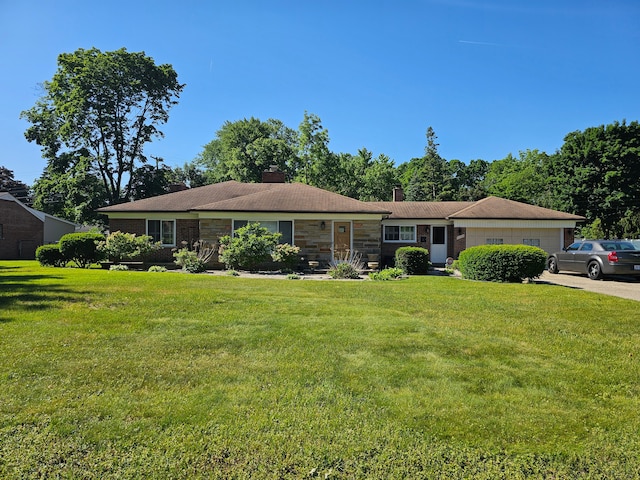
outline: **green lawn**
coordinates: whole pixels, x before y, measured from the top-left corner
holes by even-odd
[[[479,283],[444,277],[414,277],[398,282],[281,280],[204,275],[42,268],[35,262],[0,262],[0,478],[635,478],[640,476],[640,305],[636,302],[551,285]]]

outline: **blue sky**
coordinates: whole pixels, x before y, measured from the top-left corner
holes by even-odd
[[[16,179],[32,184],[46,166],[37,146],[26,142],[23,134],[28,124],[19,118],[20,112],[33,106],[40,95],[38,84],[54,76],[57,54],[95,47],[108,52],[125,46],[130,51],[144,51],[158,63],[172,64],[185,88],[164,129],[165,138],[151,143],[144,152],[163,157],[170,167],[193,160],[224,122],[250,117],[279,119],[296,130],[306,111],[318,115],[329,132],[331,151],[354,153],[363,146],[377,155],[386,154],[399,164],[424,154],[426,128],[432,125],[438,137],[439,153],[448,160],[498,159],[530,148],[552,153],[561,146],[566,133],[621,120],[640,120],[640,3],[635,0],[416,0],[268,1],[124,1],[96,2],[61,0],[0,0],[0,54],[4,72],[0,77],[0,164],[14,171]]]

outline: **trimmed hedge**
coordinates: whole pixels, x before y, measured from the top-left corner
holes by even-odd
[[[458,266],[461,273],[464,278],[475,280],[503,282],[521,282],[525,279],[535,278],[541,275],[546,267],[547,254],[542,248],[523,245],[482,245],[468,248],[461,253],[458,260]]]
[[[408,275],[423,275],[427,274],[430,266],[429,257],[429,253],[427,249],[419,247],[399,247],[395,253],[395,266],[401,269]]]
[[[60,250],[66,259],[74,261],[80,268],[87,268],[90,264],[95,263],[102,259],[102,255],[97,248],[98,243],[105,240],[105,236],[98,233],[71,233],[63,235],[60,240]]]
[[[43,266],[63,267],[67,264],[67,260],[64,256],[60,250],[60,244],[47,244],[41,246],[36,249],[35,256],[36,260]]]

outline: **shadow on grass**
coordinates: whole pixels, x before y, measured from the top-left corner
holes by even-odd
[[[11,316],[11,312],[42,311],[52,308],[50,303],[60,301],[74,301],[79,300],[84,296],[83,292],[63,287],[60,283],[49,283],[49,281],[63,278],[55,275],[6,275],[2,274],[0,278],[0,323],[7,323],[16,319]],[[1,266],[2,271],[16,269],[15,267],[7,267]],[[42,279],[47,282],[39,283]]]

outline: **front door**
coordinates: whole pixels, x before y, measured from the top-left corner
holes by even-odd
[[[431,226],[431,238],[430,261],[434,264],[445,264],[447,256],[446,226]]]
[[[351,222],[334,222],[333,246],[334,258],[341,259],[346,259],[349,255],[351,247]]]

